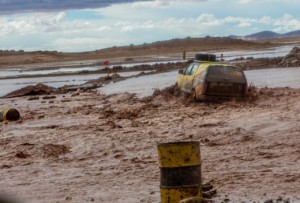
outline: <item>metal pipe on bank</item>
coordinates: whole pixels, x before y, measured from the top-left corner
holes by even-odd
[[[181,200],[192,197],[198,197],[198,199],[202,199],[202,189],[201,166],[200,143],[196,141],[192,141],[190,142],[180,142],[162,143],[157,145],[159,161],[160,169],[160,183],[161,199],[161,203],[179,203]]]
[[[16,121],[20,118],[20,114],[18,110],[14,109],[0,109],[0,122],[7,121],[5,120],[12,121]]]

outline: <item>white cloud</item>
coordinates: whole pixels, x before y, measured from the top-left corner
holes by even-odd
[[[239,0],[238,3],[243,4],[252,3],[256,1],[257,0]]]
[[[39,13],[28,16],[17,16],[12,19],[5,17],[0,17],[0,21],[1,25],[0,30],[0,36],[15,35],[27,35],[37,33],[66,33],[96,32],[114,31],[115,32],[132,32],[138,30],[163,29],[164,30],[180,30],[180,28],[185,28],[197,30],[199,32],[202,30],[212,27],[222,26],[229,23],[231,26],[244,27],[260,24],[271,25],[278,28],[288,31],[294,29],[300,29],[300,21],[292,16],[287,14],[280,18],[272,18],[268,16],[265,16],[261,18],[249,18],[228,16],[224,18],[217,18],[215,15],[207,13],[202,14],[195,18],[169,18],[158,21],[154,21],[150,20],[138,22],[139,21],[119,21],[113,25],[108,22],[80,20],[66,20],[64,11],[57,13]],[[196,28],[195,25],[196,25],[202,28]]]
[[[112,29],[107,25],[103,25],[99,22],[79,20],[66,20],[64,11],[57,13],[38,13],[28,16],[25,15],[17,16],[12,20],[5,17],[0,18],[1,27],[0,28],[0,36],[15,35],[26,35],[38,33],[58,33],[56,32],[69,33],[80,32],[89,30],[90,31],[106,31]]]
[[[274,26],[278,27],[274,29],[277,29],[275,30],[291,31],[295,30],[300,29],[300,20],[296,19],[292,16],[288,14],[285,14],[282,18],[276,19],[275,18],[274,25]]]
[[[167,0],[153,0],[155,1],[143,2],[136,2],[132,4],[132,7],[136,9],[152,8],[165,7],[170,6],[172,2]]]
[[[95,45],[100,45],[109,43],[111,41],[107,38],[100,38],[102,39],[96,38],[82,38],[78,37],[76,38],[59,38],[55,40],[52,44],[53,47],[62,47],[66,50],[71,50],[75,48],[73,47],[79,47],[83,45],[87,47],[95,47]]]
[[[272,24],[274,21],[272,18],[268,16],[265,16],[260,19],[259,20],[260,23],[265,24]]]
[[[155,28],[155,24],[151,21],[142,22],[142,23],[123,21],[120,21],[115,24],[115,27],[120,29],[121,32],[130,32],[140,29],[146,30],[147,29],[151,29]]]
[[[245,5],[237,4],[238,0],[229,0],[229,5],[220,6],[223,0],[211,0],[207,1],[195,0],[186,1],[176,0],[156,0],[152,1],[137,2],[132,4],[118,4],[105,8],[88,10],[72,13],[71,11],[65,12],[35,13],[30,13],[6,16],[0,16],[0,43],[2,47],[20,47],[20,49],[25,49],[29,47],[41,47],[41,49],[62,50],[72,51],[89,50],[104,48],[108,46],[117,46],[142,43],[187,36],[196,37],[209,35],[214,36],[226,36],[231,34],[240,35],[250,34],[254,31],[271,30],[282,32],[288,32],[296,29],[300,29],[300,21],[296,14],[286,14],[280,17],[273,17],[271,12],[263,12],[255,14],[251,10],[251,15],[244,14],[244,10],[253,5],[247,0],[241,1],[250,5]],[[272,0],[262,0],[262,2],[269,2]],[[228,11],[227,6],[234,9]],[[257,0],[252,2],[258,4]],[[278,2],[283,0],[273,0]],[[244,8],[239,11],[238,8]],[[28,43],[32,41],[33,45]]]
[[[224,24],[224,21],[222,19],[218,19],[212,14],[203,14],[199,16],[196,20],[196,22],[202,25],[203,26],[209,27],[212,26],[218,26]]]
[[[182,3],[193,2],[198,2],[196,3],[205,2],[209,0],[185,0],[184,2],[181,0],[154,0],[152,1],[144,1],[136,2],[132,3],[132,8],[138,9],[155,8],[169,7],[173,5],[178,2],[182,4]]]

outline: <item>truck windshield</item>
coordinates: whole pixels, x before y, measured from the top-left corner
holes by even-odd
[[[216,65],[214,66],[210,66],[208,69],[207,77],[207,81],[224,82],[243,83],[247,82],[242,71],[238,68],[233,66],[228,66]]]

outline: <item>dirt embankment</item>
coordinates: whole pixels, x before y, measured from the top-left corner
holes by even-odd
[[[300,65],[300,48],[298,47],[294,47],[290,52],[290,53],[283,58],[280,63],[280,65],[284,66],[285,67],[299,67]]]
[[[300,117],[300,90],[287,88],[265,89],[250,88],[250,98],[245,102],[229,101],[214,103],[196,103],[174,96],[174,87],[163,90],[156,90],[155,95],[141,100],[130,94],[123,94],[106,96],[98,94],[94,91],[83,92],[73,95],[69,93],[56,95],[51,98],[39,98],[32,100],[27,97],[0,99],[1,106],[6,108],[12,106],[21,112],[22,119],[16,122],[0,122],[0,145],[1,149],[0,160],[0,186],[6,193],[13,194],[25,200],[35,200],[39,202],[160,202],[159,181],[159,171],[156,147],[157,142],[197,140],[201,143],[203,181],[212,183],[217,188],[217,196],[213,198],[215,202],[272,202],[299,202],[300,156],[299,128]]]
[[[258,69],[276,68],[281,67],[279,68],[286,67],[299,67],[300,65],[300,49],[299,47],[295,47],[284,57],[266,58],[262,58],[246,60],[242,60],[234,62],[232,63],[240,67],[245,70]]]

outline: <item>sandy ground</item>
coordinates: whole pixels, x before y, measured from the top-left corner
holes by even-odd
[[[300,102],[300,89],[277,88],[279,89],[254,89],[251,99],[244,101],[229,101],[218,103],[195,103],[171,95],[169,91],[155,92],[159,94],[151,98],[140,100],[129,94],[123,94],[107,96],[92,91],[75,94],[68,93],[52,96],[27,97],[0,99],[0,107],[19,109],[23,118],[16,122],[0,122],[0,186],[1,190],[26,202],[126,202],[130,203],[141,202],[160,202],[159,181],[159,170],[156,145],[160,142],[197,140],[201,143],[203,181],[212,183],[217,190],[217,196],[213,198],[215,202],[264,202],[271,199],[280,202],[300,202]]]

